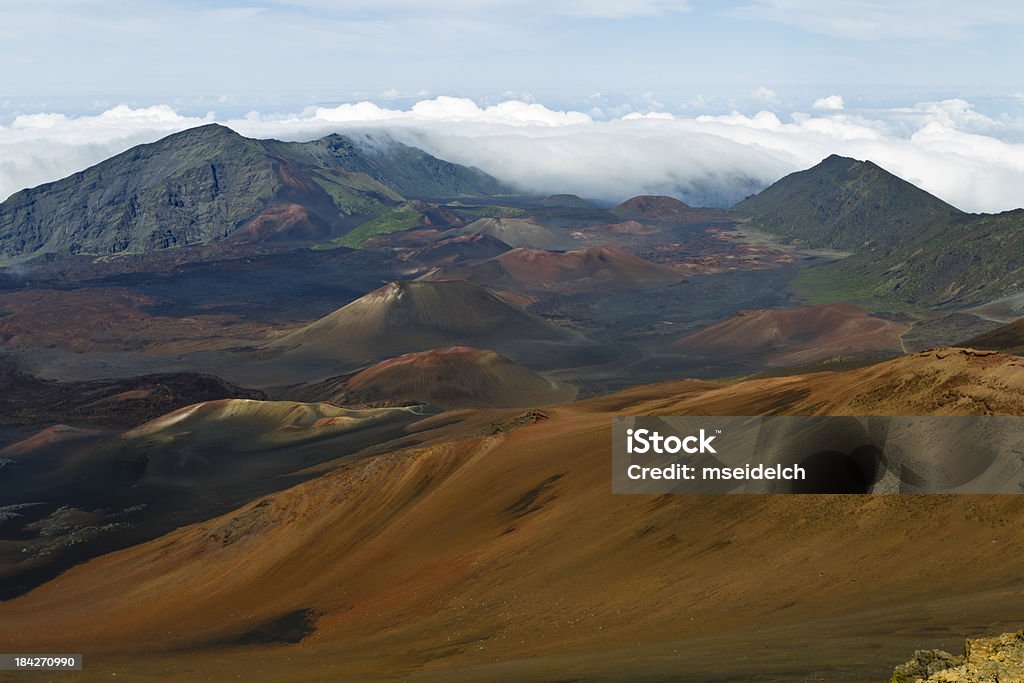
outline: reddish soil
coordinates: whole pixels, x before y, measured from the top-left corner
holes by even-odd
[[[572,334],[516,307],[488,290],[463,280],[393,282],[370,293],[340,309],[275,341],[273,346],[295,357],[302,356],[343,361],[377,360],[411,352],[463,343],[501,351],[505,344],[518,344],[524,341],[566,341],[574,338]]]
[[[852,303],[841,303],[781,309],[767,309],[747,311],[682,338],[673,343],[674,348],[687,354],[716,356],[720,358],[758,359],[771,366],[795,366],[829,359],[900,351],[900,336],[909,328],[905,325],[873,316]]]
[[[325,234],[325,226],[316,224],[305,207],[292,203],[273,203],[245,225],[230,236],[233,241],[248,242],[259,242],[277,239],[314,239]]]
[[[192,350],[236,347],[266,337],[273,328],[263,324],[246,322],[234,316],[213,314],[178,317],[156,315],[149,311],[160,302],[125,288],[98,287],[71,290],[37,289],[0,293],[0,340],[5,346],[26,348],[55,347],[81,352],[129,350],[144,350],[154,353],[180,353]]]
[[[624,250],[613,247],[595,247],[565,252],[554,252],[537,249],[519,248],[510,251],[466,270],[467,279],[506,286],[513,285],[529,289],[558,287],[567,284],[582,287],[632,287],[673,283],[683,279],[680,272],[668,266],[647,261]]]
[[[408,354],[383,361],[352,376],[335,379],[309,387],[296,396],[303,400],[323,400],[342,405],[390,406],[423,403],[446,409],[466,407],[523,407],[565,402],[574,398],[576,393],[574,388],[547,379],[492,351],[463,347],[450,347]]]

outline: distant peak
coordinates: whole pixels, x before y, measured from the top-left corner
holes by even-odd
[[[232,129],[219,123],[211,123],[198,126],[192,127],[166,137],[162,140],[171,141],[214,139],[244,139],[244,137]]]
[[[631,198],[622,203],[620,206],[652,207],[657,206],[665,207],[684,208],[692,208],[683,202],[672,197],[661,195],[639,195]]]
[[[627,200],[623,203],[669,203],[675,205],[681,204],[685,205],[683,202],[675,198],[663,195],[637,195]]]
[[[241,135],[231,128],[219,123],[209,123],[186,130],[185,132],[192,132],[198,134],[210,134],[239,136]]]
[[[692,212],[692,207],[675,198],[661,195],[640,195],[631,198],[614,207],[610,211],[618,216],[630,218],[646,218],[658,220],[680,218]]]
[[[824,167],[834,167],[851,168],[863,165],[868,162],[866,162],[854,158],[842,156],[837,154],[831,154],[820,162],[817,166]]]
[[[224,125],[217,123],[208,123],[192,128],[188,128],[167,137],[194,137],[198,138],[203,137],[236,137],[241,138],[243,135]]]
[[[860,160],[853,158],[832,154],[824,159],[818,164],[807,171],[811,171],[818,169],[834,172],[862,172],[867,171],[874,175],[881,175],[887,177],[897,178],[899,177],[870,160]]]
[[[319,142],[331,145],[341,145],[350,147],[354,145],[353,139],[347,136],[337,133],[331,133],[319,139]]]

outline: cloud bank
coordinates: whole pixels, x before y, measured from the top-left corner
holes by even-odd
[[[663,111],[637,113],[607,120],[603,112],[557,111],[534,102],[511,100],[485,108],[468,99],[445,97],[421,100],[405,110],[368,102],[311,108],[294,114],[272,115],[254,112],[242,118],[220,120],[214,113],[199,117],[182,115],[165,105],[142,108],[116,107],[97,115],[79,116],[45,113],[18,116],[0,130],[0,197],[68,175],[126,149],[196,125],[218,121],[248,136],[295,140],[311,139],[332,132],[382,132],[449,160],[478,167],[528,193],[547,194],[568,192],[614,202],[643,193],[669,194],[696,205],[728,206],[788,173],[808,167],[834,153],[872,161],[967,211],[1000,211],[1024,206],[1024,121],[1008,114],[994,117],[978,113],[969,102],[954,99],[883,110],[844,109],[841,95],[830,95],[807,104],[808,110],[783,116],[767,111],[682,118]]]

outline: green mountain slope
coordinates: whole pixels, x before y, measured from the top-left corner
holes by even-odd
[[[421,150],[384,138],[365,136],[355,139],[336,134],[332,134],[321,139],[303,143],[291,143],[266,140],[267,147],[284,156],[306,165],[359,173],[386,185],[402,195],[411,198],[430,198],[466,196],[482,196],[499,193],[504,189],[496,179],[479,170],[440,160]]]
[[[733,210],[747,214],[753,227],[811,246],[851,250],[852,255],[840,262],[804,272],[796,283],[797,289],[814,303],[851,299],[880,308],[900,308],[908,306],[956,306],[984,302],[1024,289],[1024,209],[997,214],[967,214],[871,163],[832,156],[810,169],[787,176],[764,191],[737,204]]]
[[[734,210],[750,215],[758,228],[813,246],[850,250],[872,247],[888,248],[911,242],[937,224],[944,224],[963,214],[959,210],[870,162],[832,155],[810,169],[788,175],[760,193],[734,205]]]
[[[337,135],[306,143],[252,140],[216,123],[177,133],[152,144],[141,145],[67,178],[14,194],[0,205],[0,261],[49,254],[98,254],[139,253],[218,240],[259,241],[283,240],[320,241],[344,234],[355,226],[391,212],[405,203],[407,196],[485,195],[501,188],[496,180],[479,171],[436,159],[424,152],[389,140],[353,140]]]
[[[1021,291],[1024,283],[1024,209],[997,214],[964,215],[948,222],[929,225],[927,231],[914,240],[883,255],[870,250],[860,252],[817,273],[810,271],[802,283],[806,289],[815,280],[826,278],[838,284],[840,296],[850,295],[861,300],[927,306],[962,306],[986,302]]]

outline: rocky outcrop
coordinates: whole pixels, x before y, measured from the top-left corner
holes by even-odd
[[[895,668],[889,683],[997,683],[1024,681],[1024,630],[991,638],[966,639],[964,656],[956,656],[941,650],[918,650],[910,661]]]

